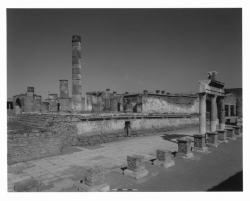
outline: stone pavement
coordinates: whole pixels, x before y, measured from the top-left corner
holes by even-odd
[[[34,160],[13,165],[8,167],[8,191],[14,191],[14,187],[15,183],[32,178],[34,178],[41,182],[44,186],[44,191],[48,190],[51,191],[59,191],[73,186],[73,183],[83,178],[83,167],[96,165],[100,165],[108,169],[109,171],[126,166],[126,161],[127,155],[136,154],[140,154],[144,155],[146,160],[149,160],[156,157],[156,149],[163,148],[172,151],[177,151],[178,147],[175,139],[184,135],[189,135],[198,134],[198,128],[191,128],[188,129],[157,133],[157,135],[143,137],[129,138],[123,141],[114,142],[103,144],[97,146],[84,148],[80,147],[72,148],[74,151],[66,154]]]

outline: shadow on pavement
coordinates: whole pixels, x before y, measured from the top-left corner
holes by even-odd
[[[160,136],[165,140],[167,140],[173,142],[177,144],[177,142],[171,140],[174,139],[188,136],[191,137],[189,135],[179,134],[170,134],[172,135],[168,134],[164,134],[166,135]]]
[[[208,191],[243,191],[243,171],[241,171],[239,172],[234,175],[230,177],[226,180],[222,182],[216,186],[212,188],[207,190]]]

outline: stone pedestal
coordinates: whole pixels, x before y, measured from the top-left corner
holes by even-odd
[[[224,130],[228,131],[227,132],[227,136],[226,134],[227,138],[227,139],[234,140],[236,140],[235,133],[234,134],[234,129],[230,128],[228,128]]]
[[[177,156],[182,156],[184,158],[189,158],[193,156],[193,154],[191,150],[191,138],[187,137],[185,137],[177,139],[178,143],[178,151]]]
[[[240,127],[238,126],[233,126],[234,131],[235,135],[235,137],[242,137],[241,133],[240,132]]]
[[[224,130],[217,130],[217,133],[218,143],[228,143],[228,141],[226,139],[226,132],[228,131]]]
[[[215,132],[208,132],[210,133],[206,133],[207,137],[206,142],[206,146],[209,147],[217,148],[219,145],[217,139],[217,133]]]
[[[127,168],[128,169],[124,170],[124,175],[132,177],[136,179],[139,179],[148,175],[148,170],[145,169],[145,157],[141,155],[130,155],[132,156],[127,156]]]
[[[109,185],[106,183],[105,182],[106,169],[100,166],[93,166],[95,167],[86,168],[85,170],[84,179],[79,182],[77,182],[73,185],[78,188],[79,191],[99,192],[105,191],[109,191]]]
[[[198,135],[193,135],[194,139],[194,148],[193,146],[192,151],[205,152],[209,151],[208,150],[208,149],[205,145],[205,135],[197,134]]]
[[[166,168],[170,167],[174,165],[175,165],[175,163],[172,159],[172,156],[171,151],[163,149],[157,149],[156,152],[156,160],[152,163],[157,166],[162,166]]]

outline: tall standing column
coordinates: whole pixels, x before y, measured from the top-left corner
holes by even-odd
[[[217,108],[216,101],[217,96],[215,95],[211,95],[211,104],[210,119],[210,132],[215,132],[216,130],[216,121],[217,117],[216,116],[216,112]]]
[[[220,97],[220,111],[219,122],[219,126],[220,130],[224,130],[225,128],[225,108],[224,97]]]
[[[82,98],[81,96],[82,92],[81,79],[81,37],[76,35],[75,34],[72,38],[72,110],[75,111],[80,111],[82,110],[81,103]]]
[[[201,134],[205,134],[206,132],[206,94],[204,93],[199,93],[199,115],[200,113],[199,122],[199,133]]]

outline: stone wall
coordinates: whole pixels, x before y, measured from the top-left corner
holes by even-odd
[[[199,102],[198,98],[189,97],[177,96],[170,97],[164,96],[142,96],[142,112],[151,113],[172,113],[170,114],[177,113],[185,113],[190,114],[195,113],[199,113]]]
[[[62,149],[62,140],[60,134],[54,135],[53,136],[51,132],[39,132],[33,133],[31,132],[29,133],[18,134],[14,133],[8,133],[7,148],[7,161],[8,165],[20,162],[27,161],[34,159],[42,158],[44,157],[56,155],[61,153]]]
[[[180,128],[181,125],[191,125],[193,124],[198,125],[199,121],[198,117],[195,117],[191,118],[161,118],[149,119],[145,118],[141,119],[115,119],[109,120],[93,121],[89,121],[77,122],[77,134],[78,136],[85,135],[93,135],[99,133],[121,132],[124,130],[125,122],[128,121],[131,123],[131,127],[134,131],[138,130],[153,129],[160,129],[164,128],[173,127]]]

